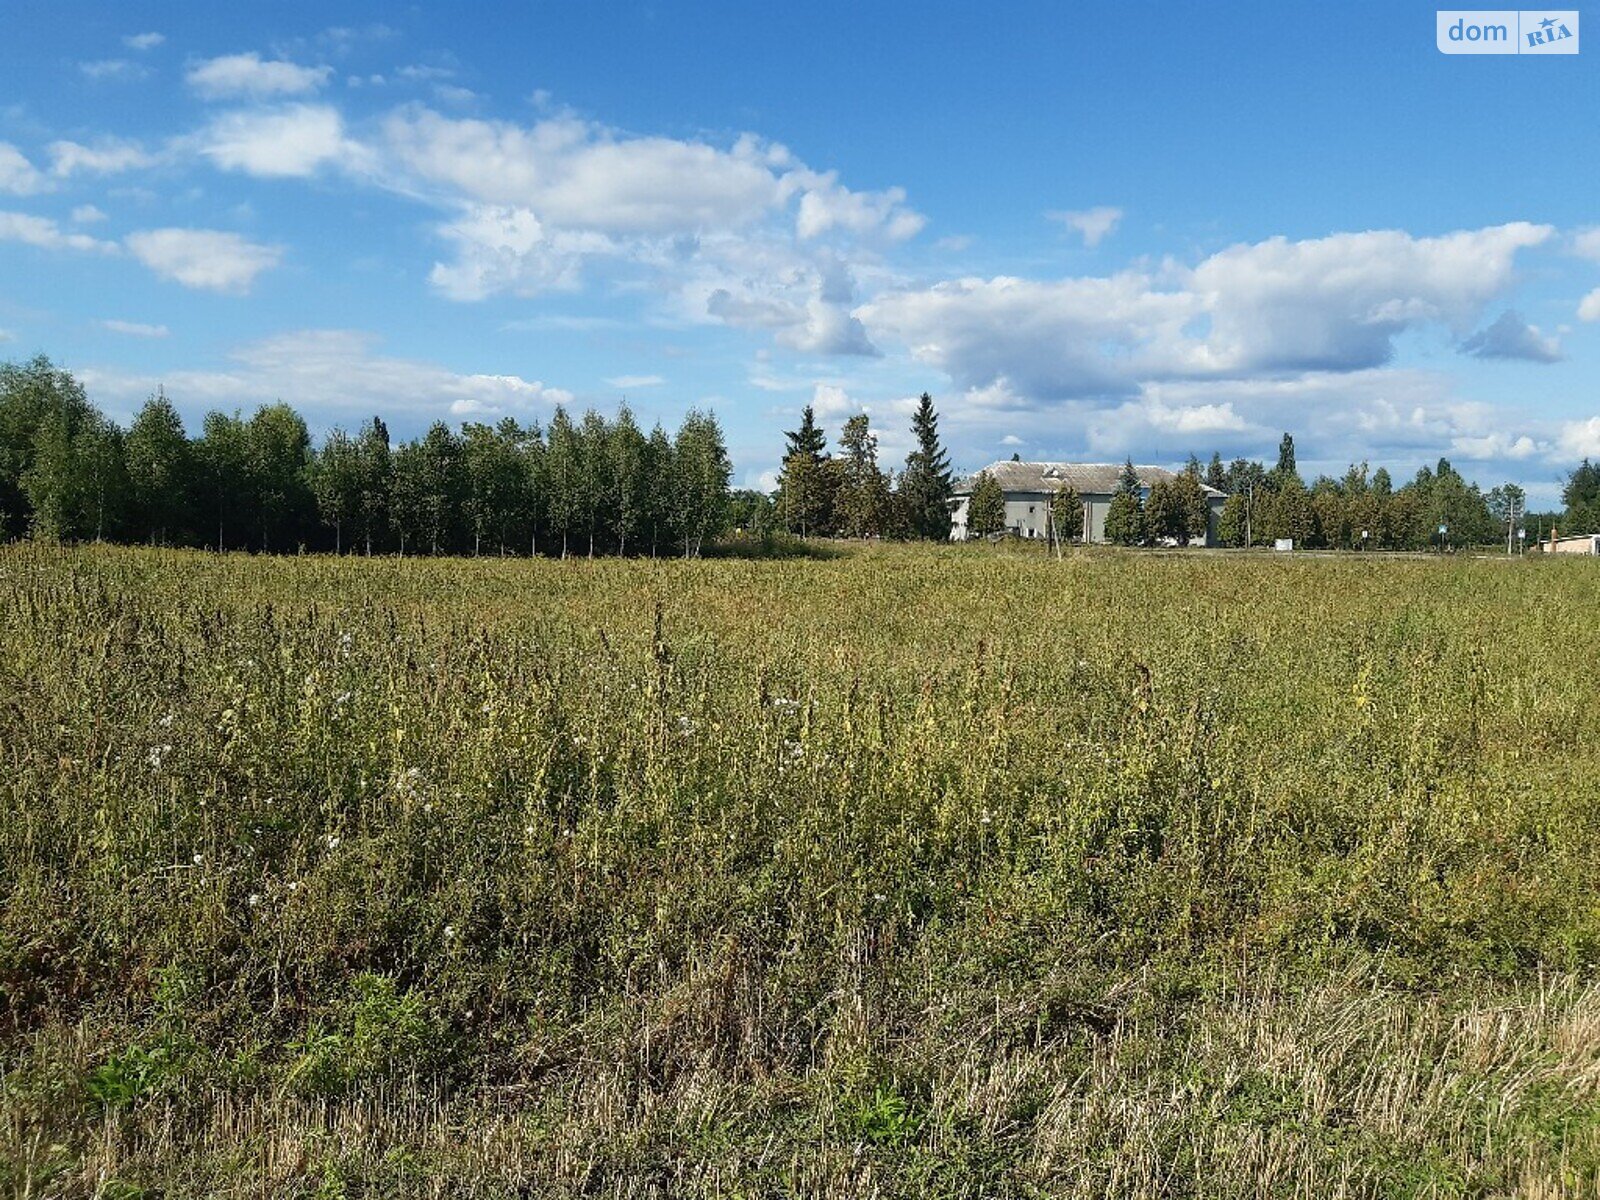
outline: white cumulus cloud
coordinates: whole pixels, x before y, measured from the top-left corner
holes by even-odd
[[[278,108],[229,112],[214,119],[200,135],[201,151],[220,168],[263,177],[305,177],[325,164],[336,161],[349,168],[364,162],[364,150],[346,140],[341,115],[333,108],[319,105],[293,104]]]
[[[1558,447],[1562,455],[1568,459],[1588,458],[1600,460],[1600,415],[1581,420],[1566,422],[1561,426],[1558,436]]]
[[[140,34],[125,36],[123,40],[124,44],[132,49],[143,51],[152,49],[164,43],[166,39],[163,34],[156,32],[146,32]]]
[[[890,336],[967,388],[984,388],[1005,376],[1012,386],[1037,399],[1127,395],[1151,380],[1221,378],[1313,371],[1356,371],[1388,363],[1396,336],[1419,325],[1441,324],[1464,337],[1487,302],[1510,287],[1516,252],[1547,240],[1551,227],[1516,223],[1424,239],[1399,231],[1343,233],[1296,243],[1280,237],[1227,248],[1188,268],[1168,262],[1158,271],[1139,268],[1110,276],[1038,281],[1006,277],[956,280],[916,289],[889,290],[854,311],[875,341]]]
[[[323,86],[333,72],[328,66],[308,67],[281,60],[263,60],[256,51],[217,57],[195,64],[185,75],[190,87],[203,97],[210,99],[244,96],[258,98],[309,93]]]
[[[247,294],[258,274],[276,265],[283,255],[280,247],[254,243],[234,232],[200,229],[166,228],[134,232],[125,239],[127,247],[138,260],[159,276],[191,288],[233,294]]]

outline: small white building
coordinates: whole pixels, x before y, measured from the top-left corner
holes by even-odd
[[[1076,490],[1084,506],[1084,540],[1103,544],[1106,515],[1123,470],[1123,465],[1004,461],[992,464],[957,483],[952,504],[952,540],[967,540],[967,511],[977,474],[986,473],[997,480],[1005,497],[1005,527],[1016,536],[1027,539],[1048,539],[1050,507],[1056,493],[1068,486]],[[1202,485],[1210,511],[1205,546],[1219,545],[1218,524],[1226,493]],[[1151,487],[1160,480],[1173,481],[1178,476],[1168,469],[1154,466],[1134,466],[1143,499],[1147,499]]]
[[[1564,537],[1554,536],[1554,530],[1552,537],[1541,545],[1548,553],[1600,556],[1600,534],[1588,534]]]

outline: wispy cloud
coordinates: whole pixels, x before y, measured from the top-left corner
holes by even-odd
[[[1080,235],[1086,248],[1094,248],[1115,230],[1124,215],[1121,208],[1110,206],[1098,206],[1089,209],[1077,211],[1053,211],[1046,214],[1050,219],[1060,222]]]
[[[106,319],[101,322],[102,327],[109,331],[130,336],[154,339],[167,338],[171,332],[165,324],[150,324],[114,319]]]

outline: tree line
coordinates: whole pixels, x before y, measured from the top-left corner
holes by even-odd
[[[1293,437],[1284,433],[1276,464],[1269,469],[1259,462],[1237,459],[1224,468],[1220,455],[1214,455],[1204,473],[1206,483],[1228,494],[1218,523],[1222,542],[1232,546],[1269,545],[1279,539],[1292,539],[1298,548],[1413,550],[1504,543],[1510,520],[1525,515],[1525,494],[1519,486],[1507,483],[1485,493],[1442,457],[1433,468],[1421,467],[1412,479],[1397,488],[1387,468],[1369,469],[1368,463],[1352,464],[1340,479],[1321,474],[1308,486],[1297,470]]]
[[[303,418],[286,403],[263,405],[251,417],[212,411],[192,439],[173,404],[160,391],[144,404],[125,431],[89,403],[78,380],[42,356],[25,363],[0,363],[0,534],[60,540],[115,540],[272,551],[308,548],[375,553],[679,554],[693,558],[726,529],[729,518],[731,465],[722,431],[713,413],[692,410],[671,437],[659,424],[647,434],[624,405],[611,420],[591,410],[575,420],[559,406],[543,428],[507,418],[495,423],[434,424],[418,439],[395,444],[378,416],[351,431],[335,428],[316,449]]]
[[[930,394],[922,393],[911,424],[915,445],[899,474],[879,467],[876,436],[865,413],[846,419],[839,438],[837,455],[828,453],[826,435],[816,419],[812,405],[805,406],[798,429],[787,432],[781,471],[769,514],[777,527],[799,536],[947,540],[950,532],[950,503],[955,487],[949,459],[938,434],[938,417]]]
[[[1210,505],[1205,486],[1227,495],[1218,519],[1218,540],[1229,546],[1268,546],[1283,538],[1305,548],[1409,550],[1504,543],[1520,527],[1534,540],[1536,528],[1557,525],[1564,532],[1600,531],[1600,466],[1585,462],[1570,475],[1563,497],[1566,513],[1528,514],[1523,489],[1509,482],[1484,493],[1443,458],[1397,489],[1388,470],[1353,464],[1342,477],[1318,476],[1308,487],[1297,469],[1293,436],[1285,432],[1274,467],[1240,457],[1228,465],[1215,453],[1206,467],[1194,456],[1176,477],[1143,489],[1131,461],[1125,463],[1107,510],[1105,540],[1117,545],[1183,544],[1206,536]],[[987,536],[1005,529],[1004,502],[999,483],[986,473],[979,473],[969,502],[968,529],[972,536]],[[1052,501],[1052,518],[1059,541],[1082,537],[1082,503],[1076,493],[1067,488]]]

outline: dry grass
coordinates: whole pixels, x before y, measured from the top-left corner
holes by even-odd
[[[1084,555],[1062,564],[977,549],[885,549],[820,562],[558,563],[278,560],[11,547],[0,560],[0,1097],[0,1186],[22,1195],[1415,1196],[1600,1195],[1600,765],[1595,653],[1582,635],[1600,595],[1591,565]]]

